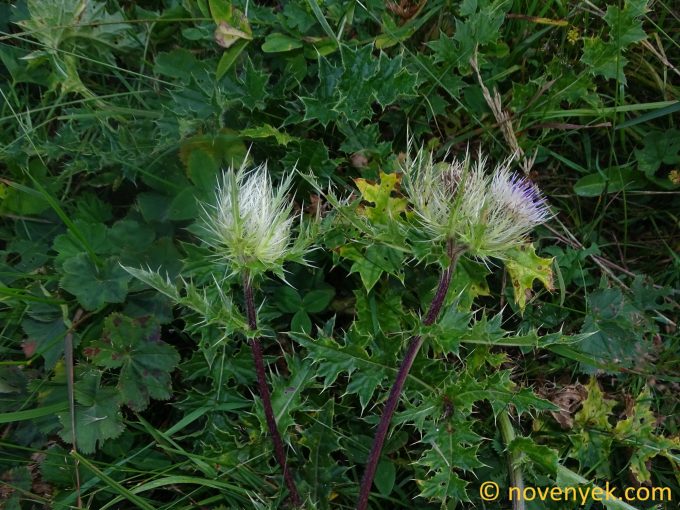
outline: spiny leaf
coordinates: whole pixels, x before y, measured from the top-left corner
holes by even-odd
[[[552,268],[553,258],[542,258],[536,255],[535,249],[532,244],[526,244],[507,253],[507,258],[504,262],[512,281],[515,300],[522,312],[526,306],[527,296],[531,294],[534,280],[539,280],[549,291],[553,291],[553,275]]]
[[[362,178],[356,179],[355,182],[361,194],[364,201],[375,204],[371,206],[365,206],[360,210],[360,214],[364,214],[370,221],[383,224],[394,221],[400,213],[405,212],[408,202],[406,198],[400,197],[393,197],[392,194],[398,192],[401,175],[396,173],[388,174],[380,172],[380,183],[370,183]]]
[[[467,483],[459,478],[454,469],[471,471],[484,465],[477,459],[477,451],[482,438],[471,431],[471,421],[454,420],[430,425],[430,429],[421,441],[431,446],[417,462],[421,465],[426,466],[429,470],[430,475],[427,479],[418,481],[421,491],[421,496],[430,499],[435,499],[445,505],[451,500],[454,502],[469,501],[465,488]]]
[[[609,422],[615,402],[605,398],[595,378],[592,378],[587,387],[588,393],[587,397],[583,402],[581,410],[574,415],[574,433],[569,436],[572,446],[568,455],[578,461],[582,469],[588,469],[594,466],[598,475],[604,477],[609,477],[611,473],[608,459],[611,452],[612,440],[611,431],[612,427]]]
[[[372,244],[362,253],[355,246],[347,245],[340,248],[338,253],[343,257],[353,261],[353,263],[350,269],[350,273],[358,272],[365,287],[366,291],[370,291],[385,272],[403,280],[403,269],[402,265],[403,253],[388,246],[377,244]]]
[[[652,396],[649,387],[645,387],[636,399],[633,408],[628,412],[628,416],[625,420],[619,421],[613,431],[614,436],[618,441],[623,441],[634,449],[630,461],[630,468],[637,480],[641,483],[651,482],[651,474],[646,463],[658,455],[665,456],[676,468],[680,467],[677,456],[672,454],[673,450],[680,450],[680,437],[668,438],[655,434],[657,427],[656,417],[651,409]]]
[[[394,372],[378,360],[374,360],[364,348],[349,340],[342,346],[331,338],[323,337],[313,340],[302,334],[291,333],[291,336],[308,350],[308,356],[317,364],[316,377],[322,377],[326,388],[332,385],[337,379],[340,374],[346,373],[349,377],[349,383],[346,390],[348,394],[358,394],[363,409],[365,407],[377,388],[390,372]]]
[[[557,475],[558,461],[558,452],[548,446],[536,444],[530,437],[515,437],[508,446],[508,450],[512,453],[520,453],[526,455],[533,462],[539,465],[544,469],[552,476]]]

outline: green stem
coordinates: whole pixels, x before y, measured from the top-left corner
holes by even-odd
[[[515,439],[516,435],[507,410],[503,410],[499,414],[498,418],[501,434],[505,445],[508,450],[508,459],[510,479],[510,486],[519,489],[520,498],[512,499],[513,510],[524,510],[525,506],[524,501],[521,497],[524,491],[524,487],[523,474],[520,465],[522,454],[521,452],[510,452],[509,447],[512,441]]]

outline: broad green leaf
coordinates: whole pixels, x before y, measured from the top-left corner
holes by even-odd
[[[644,139],[644,149],[635,149],[635,154],[639,168],[646,176],[651,178],[663,164],[672,165],[680,163],[680,130],[676,129],[669,129],[661,132],[655,131],[651,131],[647,133]]]
[[[574,185],[574,190],[578,196],[590,197],[599,196],[605,192],[610,193],[617,193],[623,190],[629,190],[638,189],[644,186],[644,179],[640,179],[638,173],[628,168],[612,167],[601,173],[595,173],[587,175],[579,179]]]
[[[379,461],[374,480],[374,483],[380,493],[384,496],[389,496],[392,492],[396,477],[396,469],[393,463],[387,458],[384,457]]]
[[[304,309],[299,309],[293,316],[291,323],[291,330],[308,334],[311,333],[312,327],[311,319],[308,314]]]
[[[281,33],[271,33],[265,38],[265,42],[263,43],[261,48],[264,53],[276,53],[285,52],[300,48],[304,45],[300,40]]]
[[[309,292],[305,295],[302,301],[303,308],[309,313],[319,313],[325,310],[329,306],[335,295],[335,290],[331,288],[326,289],[316,289]]]
[[[149,318],[132,319],[118,313],[109,315],[105,321],[102,340],[88,348],[88,352],[96,365],[108,368],[120,368],[117,386],[123,403],[137,412],[149,406],[150,398],[166,400],[172,396],[170,374],[181,360],[175,348],[160,340],[160,327]]]
[[[75,388],[75,396],[77,403],[75,410],[75,426],[77,450],[85,454],[92,454],[105,440],[118,437],[124,429],[117,390],[112,387],[101,386],[102,371],[92,370],[84,374],[81,379],[76,381]],[[69,411],[57,414],[63,427],[59,434],[65,442],[72,443],[72,429]]]
[[[46,369],[52,369],[64,353],[64,340],[67,330],[62,317],[60,317],[55,320],[47,322],[39,321],[28,318],[22,321],[21,325],[28,338],[27,338],[22,347],[27,357],[31,356],[35,353],[39,354],[43,357]]]
[[[553,258],[542,258],[536,255],[535,249],[532,244],[525,244],[505,254],[507,258],[504,262],[513,285],[515,301],[522,312],[525,308],[528,296],[531,296],[534,280],[539,280],[549,292],[553,290],[553,275],[552,268]]]
[[[157,54],[154,69],[156,73],[178,79],[183,83],[188,84],[191,80],[191,76],[204,72],[205,68],[203,64],[199,62],[189,50],[183,48],[179,48],[171,51]]]
[[[231,3],[223,0],[209,0],[209,4],[210,12],[212,16],[215,23],[226,22],[231,21],[233,16],[233,7]]]
[[[120,266],[117,259],[113,257],[105,259],[101,267],[97,267],[84,252],[64,261],[63,265],[64,275],[60,281],[61,287],[76,297],[85,310],[95,310],[108,303],[122,303],[127,295],[129,276]]]
[[[216,79],[220,81],[236,61],[236,60],[250,42],[248,39],[240,39],[221,55],[215,71]]]
[[[273,303],[278,309],[285,313],[294,313],[304,308],[303,305],[303,301],[298,292],[294,288],[287,286],[283,286],[277,289],[273,297]]]

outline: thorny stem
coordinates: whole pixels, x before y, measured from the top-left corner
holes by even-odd
[[[287,466],[285,451],[282,440],[277,427],[272,407],[270,394],[266,379],[261,341],[257,338],[252,338],[250,344],[256,370],[259,393],[263,403],[264,411],[267,425],[273,442],[275,457],[282,469],[285,483],[289,490],[291,502],[298,508],[301,504],[301,500],[292,475]],[[246,312],[249,328],[253,331],[257,329],[257,321],[254,303],[252,286],[248,275],[246,273],[243,278],[243,284]]]
[[[522,469],[519,464],[522,454],[516,453],[508,452],[508,463],[511,487],[516,487],[519,491],[520,497],[513,499],[513,510],[525,510],[525,505],[522,496],[524,492],[524,485]],[[498,418],[500,426],[501,435],[507,449],[516,436],[507,410],[504,410],[499,413]]]
[[[402,390],[411,367],[423,342],[421,335],[416,335],[411,338],[404,358],[398,372],[379,422],[373,444],[369,456],[361,484],[359,497],[356,508],[358,510],[366,510],[376,470],[393,415],[397,407]],[[463,248],[455,246],[451,240],[447,245],[447,249],[450,260],[449,266],[442,272],[436,292],[429,309],[423,321],[424,326],[430,326],[435,322],[443,306],[448,289],[460,255],[464,252]]]

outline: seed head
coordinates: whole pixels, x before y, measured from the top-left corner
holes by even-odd
[[[284,177],[277,189],[273,188],[265,163],[247,172],[244,164],[237,170],[231,168],[223,174],[222,179],[217,188],[215,205],[204,204],[202,223],[205,234],[204,241],[237,270],[248,270],[251,274],[272,270],[279,271],[289,251],[293,220],[291,216],[292,202],[288,197],[292,179],[290,175]]]
[[[432,154],[420,150],[415,159],[406,163],[404,185],[421,223],[433,238],[450,240],[465,247],[470,254],[482,258],[493,257],[502,258],[506,251],[525,242],[528,234],[538,225],[548,220],[550,216],[548,205],[538,189],[530,180],[510,171],[511,160],[507,160],[496,166],[490,175],[487,171],[487,158],[480,156],[476,162],[471,162],[468,152],[463,160],[450,163],[433,163]]]

